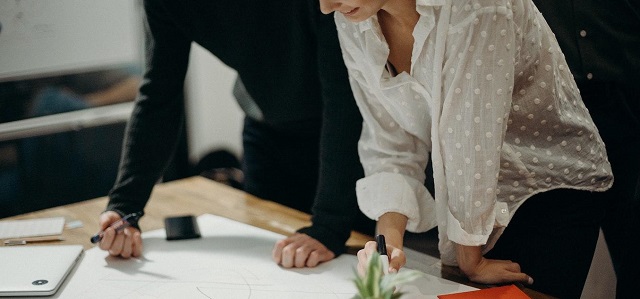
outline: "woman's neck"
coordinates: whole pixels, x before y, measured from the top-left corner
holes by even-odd
[[[399,26],[403,28],[413,30],[419,18],[419,14],[416,10],[416,0],[389,0],[378,13],[378,18],[382,20],[385,23],[392,26]]]
[[[389,47],[389,54],[387,60],[395,69],[399,73],[406,72],[411,74],[411,59],[414,40],[413,35],[413,31],[419,19],[419,15],[416,10],[415,3],[416,0],[389,0],[378,13],[378,21],[382,32]],[[389,72],[394,75],[392,71]]]

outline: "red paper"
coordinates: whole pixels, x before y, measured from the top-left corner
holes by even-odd
[[[438,295],[438,299],[532,299],[519,289],[519,288],[514,285],[510,285],[508,286],[496,287],[492,288],[482,289],[474,291],[465,292],[452,294]]]

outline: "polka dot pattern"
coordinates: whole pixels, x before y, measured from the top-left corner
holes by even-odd
[[[577,188],[600,191],[609,187],[612,179],[604,145],[584,105],[555,38],[530,2],[523,0],[498,0],[494,1],[458,0],[444,7],[416,2],[421,17],[414,31],[414,46],[411,70],[393,76],[384,68],[390,51],[375,16],[360,23],[351,23],[338,12],[335,16],[345,63],[349,69],[354,94],[364,120],[359,150],[366,177],[358,182],[359,206],[373,219],[389,211],[397,211],[409,216],[408,228],[414,230],[425,229],[429,223],[439,223],[446,245],[449,237],[459,242],[492,244],[496,239],[488,239],[495,227],[505,226],[518,206],[532,194],[556,188]],[[429,197],[423,186],[425,168],[430,157],[433,164],[436,193],[434,210],[424,209]],[[440,14],[443,10],[450,14],[449,24],[439,24]],[[442,252],[443,261],[455,258],[455,251]],[[382,173],[398,180],[376,180]],[[361,187],[366,187],[367,198],[362,197]],[[435,214],[437,222],[428,221]]]

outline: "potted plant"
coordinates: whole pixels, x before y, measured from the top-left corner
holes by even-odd
[[[355,271],[356,277],[354,281],[359,292],[352,299],[398,299],[404,294],[400,292],[396,292],[396,287],[414,280],[424,275],[423,273],[415,270],[406,269],[400,272],[387,274],[383,274],[382,264],[380,260],[380,254],[374,253],[371,257],[368,263],[365,275],[361,276]]]

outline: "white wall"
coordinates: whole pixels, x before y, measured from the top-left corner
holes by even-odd
[[[124,0],[68,0],[46,1],[34,0],[12,1],[0,1],[0,81],[5,81],[81,71],[134,63],[141,59],[142,51],[139,42],[142,37],[141,16],[141,8],[138,1]]]
[[[614,270],[607,246],[602,231],[600,231],[599,237],[591,267],[582,294],[581,299],[615,298],[616,279]]]
[[[236,75],[235,71],[224,64],[202,47],[194,43],[192,47],[189,68],[185,85],[186,91],[186,103],[187,126],[190,162],[195,163],[210,151],[218,149],[227,149],[240,158],[242,152],[241,141],[241,132],[244,115],[232,94],[232,90]]]

